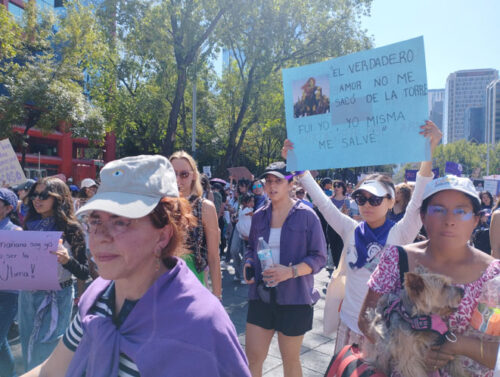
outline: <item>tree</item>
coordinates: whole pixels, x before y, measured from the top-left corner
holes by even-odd
[[[441,175],[445,175],[445,166],[447,161],[459,163],[463,166],[463,176],[470,176],[476,168],[480,168],[480,177],[486,174],[486,144],[475,144],[464,139],[451,143],[439,145],[434,152],[433,161],[433,166],[438,167]],[[497,144],[490,152],[490,174],[500,174],[500,144]],[[404,177],[404,171],[407,169],[417,169],[417,164],[405,164],[396,178],[402,181]]]
[[[77,1],[66,3],[66,17],[57,19],[53,13],[39,14],[34,1],[30,1],[26,5],[22,30],[22,38],[16,51],[16,59],[5,64],[1,81],[8,94],[0,96],[0,125],[4,135],[10,135],[13,125],[24,125],[21,164],[24,168],[26,150],[28,143],[28,131],[34,126],[48,133],[61,127],[72,132],[76,137],[87,137],[93,140],[101,140],[104,134],[104,119],[99,108],[91,103],[85,92],[85,77],[90,77],[100,71],[96,63],[105,50],[105,45],[101,34],[90,9],[82,6]]]
[[[359,26],[358,16],[369,11],[370,0],[336,1],[310,0],[306,2],[299,0],[246,0],[240,8],[240,12],[237,16],[223,17],[221,36],[222,45],[229,49],[232,57],[236,62],[236,76],[226,75],[223,80],[237,81],[239,92],[231,98],[238,101],[234,118],[230,119],[228,139],[224,158],[218,172],[222,172],[228,167],[236,164],[245,137],[250,128],[258,123],[261,103],[259,88],[261,83],[273,73],[290,66],[320,61],[328,57],[335,57],[370,47],[371,43]]]
[[[15,57],[21,35],[21,30],[15,21],[12,15],[5,6],[0,7],[0,61],[4,62],[9,61]]]

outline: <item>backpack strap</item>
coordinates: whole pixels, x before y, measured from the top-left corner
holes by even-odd
[[[405,273],[409,271],[408,258],[407,254],[404,248],[400,246],[397,246],[399,257],[399,263],[398,261],[400,278],[401,287],[405,286],[404,285],[404,277]]]

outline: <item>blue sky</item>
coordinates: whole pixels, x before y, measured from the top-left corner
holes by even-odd
[[[426,55],[428,85],[430,89],[444,88],[447,76],[454,71],[467,69],[490,68],[500,69],[500,0],[373,0],[371,13],[371,17],[363,17],[362,25],[374,39],[375,47],[378,47],[423,35]]]

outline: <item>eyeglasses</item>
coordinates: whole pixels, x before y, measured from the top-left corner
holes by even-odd
[[[254,184],[252,187],[252,189],[261,188],[263,188],[263,186],[260,182],[259,184]]]
[[[106,228],[108,233],[113,237],[117,236],[126,232],[134,220],[135,219],[114,218],[108,221],[104,222],[98,218],[91,218],[87,221],[88,233],[96,234],[99,229],[106,223]]]
[[[451,211],[441,206],[434,206],[430,205],[432,206],[428,206],[426,213],[431,216],[441,218],[439,219],[444,219],[447,215]],[[467,221],[469,220],[474,216],[472,211],[469,212],[463,208],[459,207],[452,210],[453,216],[461,221]]]
[[[175,171],[176,177],[180,177],[182,179],[186,179],[191,175],[192,171],[187,171],[183,170],[185,171]]]
[[[362,194],[358,194],[352,197],[359,206],[364,206],[367,202],[373,207],[375,207],[380,206],[383,201],[385,197],[381,197],[373,195],[372,196],[368,198]]]
[[[344,187],[340,184],[334,184],[333,187],[336,188],[342,188]]]
[[[33,201],[37,198],[39,198],[41,200],[47,200],[50,196],[49,192],[47,191],[45,191],[40,193],[34,192],[30,195],[30,199]]]

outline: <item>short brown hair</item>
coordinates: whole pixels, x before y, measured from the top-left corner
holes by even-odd
[[[172,227],[172,236],[167,246],[162,251],[162,259],[166,262],[170,257],[187,253],[184,243],[187,237],[187,233],[190,227],[196,226],[197,220],[192,214],[191,206],[187,200],[183,198],[169,197],[164,197],[161,200],[152,212],[148,215],[151,220],[154,227],[160,229],[170,224]]]

